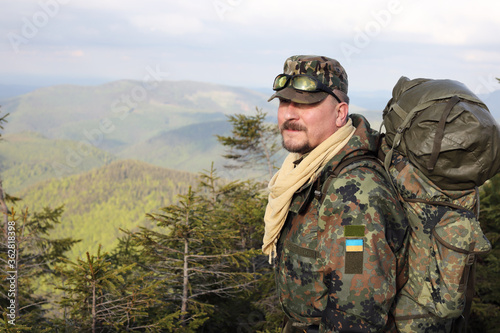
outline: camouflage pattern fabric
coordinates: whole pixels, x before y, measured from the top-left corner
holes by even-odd
[[[303,74],[315,77],[332,89],[337,89],[343,91],[346,95],[348,92],[348,78],[345,70],[337,60],[322,56],[295,55],[290,57],[285,61],[283,73],[291,75],[299,74]]]
[[[482,231],[474,213],[478,198],[477,189],[445,191],[440,189],[402,155],[398,151],[394,151],[389,172],[398,190],[402,197],[411,228],[406,246],[408,250],[408,270],[403,273],[407,281],[398,294],[393,312],[398,330],[402,332],[450,332],[454,320],[462,315],[465,303],[465,289],[467,282],[468,271],[475,255],[489,251],[491,246]],[[381,148],[385,155],[391,150],[383,138]]]
[[[321,82],[329,87],[334,91],[339,90],[343,92],[347,95],[348,91],[348,79],[346,71],[337,60],[323,56],[309,55],[294,55],[285,60],[283,71],[284,74],[293,75],[302,74],[311,76],[316,78]],[[316,103],[327,97],[329,93],[323,92],[308,93],[296,90],[291,87],[287,87],[274,93],[269,99],[269,101],[277,97],[282,98],[296,102],[305,104]]]
[[[286,315],[296,323],[306,325],[319,324],[319,332],[394,332],[394,323],[389,320],[389,312],[396,294],[396,274],[403,262],[402,245],[407,226],[407,220],[382,167],[372,161],[365,160],[348,165],[334,180],[325,182],[334,169],[345,158],[363,155],[376,150],[378,133],[370,129],[366,120],[358,115],[351,115],[356,132],[344,149],[326,165],[316,182],[305,186],[294,195],[286,223],[279,238],[275,263],[276,277],[279,300]],[[321,187],[329,184],[327,189]]]

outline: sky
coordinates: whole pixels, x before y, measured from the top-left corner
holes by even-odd
[[[487,93],[500,89],[495,77],[500,77],[500,1],[430,0],[360,0],[354,1],[316,0],[183,0],[0,0],[0,85],[43,85],[66,84],[94,85],[122,79],[190,80],[250,88],[266,89],[270,87],[275,76],[282,72],[284,60],[293,54],[314,54],[338,59],[349,74],[349,91],[390,91],[400,76],[453,79],[463,82],[476,93]]]

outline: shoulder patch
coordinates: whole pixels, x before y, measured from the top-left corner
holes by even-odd
[[[363,260],[364,245],[365,225],[344,225],[345,247],[345,274],[363,274]]]
[[[363,225],[345,225],[344,228],[344,236],[347,237],[364,237],[365,233],[365,226]]]

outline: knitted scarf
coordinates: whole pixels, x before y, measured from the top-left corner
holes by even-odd
[[[296,153],[290,153],[285,159],[280,169],[272,178],[268,187],[270,192],[264,218],[265,226],[265,231],[262,248],[263,252],[269,256],[269,263],[276,255],[276,244],[282,228],[285,222],[290,204],[293,196],[296,191],[308,182],[313,182],[319,175],[326,163],[334,157],[347,143],[354,133],[355,129],[350,118],[347,123],[310,152],[297,166],[293,163],[302,156]]]

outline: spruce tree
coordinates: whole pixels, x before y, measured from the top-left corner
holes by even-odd
[[[274,124],[265,123],[267,114],[256,108],[256,116],[247,116],[239,114],[233,116],[229,116],[229,120],[233,127],[231,136],[217,136],[220,143],[228,149],[228,153],[222,156],[229,160],[228,168],[240,168],[252,170],[261,169],[263,165],[267,171],[267,180],[271,179],[277,165],[283,157],[281,147],[279,143],[279,128]],[[264,233],[264,223],[263,219],[267,200],[266,184],[255,182],[235,182],[233,191],[226,191],[227,195],[223,200],[230,208],[228,216],[239,222],[236,227],[241,233],[242,246],[260,250]],[[258,284],[249,299],[252,310],[237,329],[245,331],[257,331],[276,332],[280,331],[282,317],[275,289],[274,274],[272,266],[267,263],[267,258],[261,255],[252,259],[255,270],[261,274]]]
[[[49,289],[58,278],[54,269],[56,265],[64,259],[66,254],[77,241],[71,238],[55,239],[50,235],[55,226],[60,223],[60,218],[63,211],[63,206],[53,209],[46,207],[39,212],[31,213],[28,208],[20,208],[16,206],[23,202],[18,198],[11,197],[4,191],[2,179],[0,177],[0,208],[2,212],[3,231],[0,235],[0,279],[5,282],[0,284],[0,310],[3,314],[0,320],[0,326],[7,332],[43,332],[51,330],[56,309],[52,306],[54,299],[54,294],[40,286],[48,284]],[[0,120],[0,129],[3,129],[2,123],[6,122],[6,114]]]
[[[270,179],[274,173],[276,164],[280,158],[279,153],[281,146],[278,141],[279,137],[279,130],[277,125],[266,123],[267,114],[257,107],[255,116],[247,116],[242,114],[228,115],[229,121],[233,125],[231,136],[216,136],[218,140],[223,146],[227,148],[227,154],[222,156],[230,162],[225,166],[230,169],[242,168],[250,170],[253,172],[262,169],[266,171],[267,178]]]
[[[497,332],[500,325],[500,284],[498,278],[500,271],[500,173],[488,181],[480,188],[480,200],[481,204],[480,217],[481,228],[492,245],[492,249],[488,254],[480,256],[477,261],[476,278],[476,296],[472,305],[472,312],[469,325],[469,332]]]
[[[148,321],[148,309],[154,306],[157,301],[154,293],[156,286],[147,274],[140,275],[132,274],[136,267],[135,263],[126,265],[114,266],[108,253],[101,253],[100,245],[96,255],[90,255],[88,251],[83,259],[77,258],[76,262],[66,261],[66,265],[61,265],[57,268],[64,278],[64,284],[58,288],[65,293],[60,302],[67,315],[59,323],[60,328],[67,331],[104,332],[118,332],[136,330],[155,332],[161,332],[161,324]]]
[[[214,310],[214,306],[210,301],[214,296],[228,298],[250,287],[259,275],[240,268],[249,265],[251,258],[255,256],[255,250],[234,246],[240,239],[239,230],[222,218],[220,209],[221,191],[213,187],[205,190],[206,195],[200,195],[190,187],[186,195],[181,195],[178,204],[162,208],[162,213],[149,215],[157,224],[159,231],[142,228],[138,233],[130,233],[139,246],[143,248],[143,257],[147,258],[149,268],[162,282],[161,289],[157,291],[165,305],[163,309],[169,313],[180,313],[179,317],[172,329],[176,329],[185,332],[195,332],[210,316]],[[215,178],[204,178],[209,183],[214,184]]]
[[[12,283],[0,285],[0,291],[4,297],[0,302],[0,310],[13,315],[16,331],[21,331],[20,326],[30,327],[26,331],[42,331],[52,326],[52,320],[49,311],[53,316],[56,310],[53,305],[54,297],[52,291],[39,287],[44,284],[50,289],[58,278],[54,267],[65,258],[65,254],[77,241],[71,238],[57,239],[51,239],[50,232],[56,224],[60,223],[60,217],[63,211],[62,206],[54,209],[45,208],[40,212],[30,214],[27,209],[18,213],[13,206],[9,210],[7,226],[7,236],[2,234],[0,259],[2,263],[2,269],[0,273],[0,278],[5,282],[7,278],[12,279]],[[14,301],[15,310],[10,309],[10,301]],[[10,289],[14,289],[14,294],[11,294]]]
[[[271,331],[274,326],[274,318],[279,316],[278,323],[282,322],[282,315],[275,296],[274,276],[267,257],[263,255],[261,250],[264,228],[263,219],[267,198],[263,183],[250,180],[226,182],[219,179],[213,165],[212,168],[201,175],[199,191],[206,193],[206,199],[213,211],[210,216],[214,223],[222,223],[228,228],[237,232],[231,242],[227,246],[233,249],[251,251],[252,255],[246,265],[233,266],[231,270],[253,274],[259,277],[257,281],[246,290],[227,297],[223,295],[210,295],[206,301],[213,305],[216,315],[211,316],[203,326],[203,332],[255,332],[262,329],[267,329]]]

